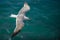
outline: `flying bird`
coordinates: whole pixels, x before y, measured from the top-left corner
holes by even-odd
[[[20,9],[17,15],[13,14],[10,15],[10,17],[16,18],[16,26],[11,36],[11,38],[12,38],[18,34],[20,32],[24,25],[24,22],[22,21],[27,20],[31,20],[27,17],[26,17],[25,13],[30,10],[30,6],[25,2],[23,8],[22,6],[21,11]]]

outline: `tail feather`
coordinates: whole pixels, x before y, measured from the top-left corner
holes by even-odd
[[[10,17],[15,18],[18,16],[14,14],[11,14]]]

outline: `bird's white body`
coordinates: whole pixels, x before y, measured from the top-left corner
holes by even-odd
[[[18,16],[14,14],[11,14],[10,17],[15,18]],[[29,18],[25,16],[24,15],[24,20],[29,20]]]
[[[29,20],[29,18],[25,16],[25,13],[30,10],[30,8],[28,4],[26,3],[24,3],[24,5],[21,10],[20,9],[17,15],[13,14],[12,13],[10,17],[16,18],[16,28],[15,28],[13,33],[19,32],[17,31],[21,30],[24,25],[23,19],[24,20]],[[15,34],[13,34],[13,35],[14,35]]]

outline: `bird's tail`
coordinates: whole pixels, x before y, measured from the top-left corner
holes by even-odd
[[[15,18],[18,16],[14,14],[11,14],[10,17]]]

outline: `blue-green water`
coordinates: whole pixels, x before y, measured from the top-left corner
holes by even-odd
[[[60,37],[59,33],[60,35],[60,17],[59,19],[60,15],[60,5],[59,7],[60,4],[58,0],[0,0],[0,40],[7,40],[12,33],[16,25],[15,24],[15,18],[10,18],[9,16],[12,14],[17,14],[18,12],[22,7],[25,1],[30,5],[31,9],[30,11],[26,13],[26,17],[27,16],[32,20],[26,21],[25,20],[25,25],[22,30],[21,33],[20,33],[15,37],[13,37],[15,38],[11,40],[58,40],[59,36]],[[21,37],[22,35],[23,37],[24,38]]]

